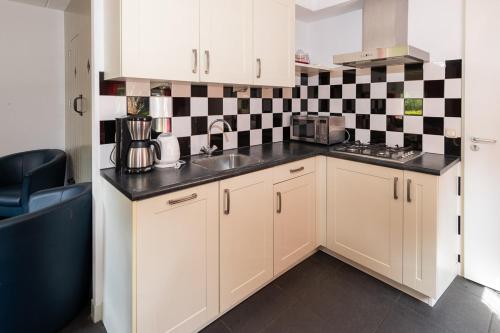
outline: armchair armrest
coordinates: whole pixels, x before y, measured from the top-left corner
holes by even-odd
[[[0,187],[4,186],[20,184],[24,181],[23,180],[22,155],[20,154],[7,155],[9,156],[0,157]]]
[[[38,191],[49,188],[63,186],[65,177],[66,165],[66,155],[61,154],[25,174],[23,181],[23,197],[25,194],[27,198],[23,198],[23,202],[26,202],[31,194]]]

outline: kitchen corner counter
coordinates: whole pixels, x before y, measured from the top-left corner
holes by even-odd
[[[206,157],[204,156],[195,156],[185,159],[187,163],[180,169],[156,169],[146,174],[134,175],[118,172],[113,168],[101,170],[101,175],[105,179],[129,199],[134,201],[141,200],[203,184],[221,180],[316,156],[325,156],[343,159],[387,167],[439,176],[445,172],[460,161],[459,157],[427,153],[404,164],[400,163],[344,154],[333,151],[329,147],[297,142],[282,142],[224,151],[223,155],[236,153],[253,157],[257,162],[238,168],[222,171],[209,170],[189,162]]]

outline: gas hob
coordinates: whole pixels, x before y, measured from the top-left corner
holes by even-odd
[[[384,144],[365,144],[357,141],[353,142],[343,143],[332,147],[333,151],[345,154],[363,156],[365,157],[383,160],[388,160],[400,163],[405,163],[424,154],[420,151],[415,150],[411,147],[401,147],[397,146],[391,147]]]

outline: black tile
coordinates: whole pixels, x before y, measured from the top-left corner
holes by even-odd
[[[191,135],[198,135],[207,134],[208,121],[208,117],[202,116],[198,117],[191,117]]]
[[[283,112],[292,112],[292,100],[290,99],[283,99]]]
[[[212,134],[211,137],[211,145],[215,145],[217,147],[216,152],[222,152],[224,148],[224,137],[223,133],[218,133],[216,134]]]
[[[379,131],[371,130],[370,133],[370,143],[377,144],[385,144],[386,142],[386,132],[384,131]]]
[[[445,102],[445,116],[448,117],[461,117],[462,115],[462,103],[461,99],[446,99]]]
[[[307,114],[310,116],[319,116],[319,113],[317,112],[308,112]]]
[[[376,332],[379,333],[397,333],[404,332],[427,333],[450,333],[449,331],[430,322],[423,316],[411,310],[395,306],[389,315],[385,318],[383,322]]]
[[[211,324],[200,332],[201,333],[231,333],[231,332],[220,319]]]
[[[308,100],[306,99],[301,99],[301,111],[305,112],[308,111]]]
[[[221,98],[208,98],[208,115],[222,115],[223,113],[223,99]]]
[[[237,120],[237,115],[224,115],[223,118],[225,120],[229,123],[233,132],[237,131],[238,127]],[[224,128],[224,131],[229,131],[229,130],[226,125]]]
[[[369,84],[357,84],[356,87],[356,98],[360,99],[363,98],[370,98],[370,89],[371,85]]]
[[[461,156],[461,138],[449,138],[445,137],[445,154],[450,155],[457,156]]]
[[[110,96],[125,96],[126,94],[126,85],[125,81],[104,80],[104,72],[100,72],[99,75],[100,82],[99,83],[100,95],[103,96],[105,95]]]
[[[371,114],[386,114],[386,99],[372,99],[371,102]]]
[[[386,82],[387,78],[387,67],[383,66],[381,67],[372,67],[371,70],[371,82],[374,83],[382,82]]]
[[[296,302],[269,325],[263,332],[276,333],[276,332],[291,333],[299,333],[308,332],[308,333],[335,332],[334,328],[329,325],[326,320],[320,317],[320,316],[313,312],[300,302]]]
[[[355,69],[352,69],[348,70],[344,70],[343,73],[343,84],[352,84],[356,83],[356,71]]]
[[[191,85],[191,97],[208,97],[208,89],[206,85]]]
[[[405,132],[404,137],[404,146],[407,147],[411,147],[416,150],[422,150],[422,135],[418,134],[406,134]]]
[[[130,115],[136,115],[145,116],[149,115],[150,100],[149,97],[138,97],[128,96],[127,99],[127,114]]]
[[[424,117],[423,122],[423,132],[424,134],[437,135],[443,135],[444,133],[444,118],[440,117]]]
[[[250,125],[252,130],[257,129],[261,129],[262,127],[262,115],[260,114],[251,114],[250,117]]]
[[[405,67],[405,81],[419,80],[423,80],[423,64],[419,63],[417,64],[406,64]]]
[[[356,128],[359,129],[370,129],[370,115],[364,114],[357,114],[356,117]]]
[[[330,72],[320,72],[319,75],[319,85],[330,85]]]
[[[319,112],[330,112],[330,100],[328,99],[320,99],[318,103]]]
[[[250,100],[246,98],[239,98],[237,102],[238,104],[237,103],[238,114],[249,114],[250,112]]]
[[[387,98],[404,98],[404,82],[388,82],[387,85]]]
[[[281,113],[276,113],[274,114],[273,115],[273,127],[282,127],[283,125],[283,114]]]
[[[272,143],[273,141],[273,130],[271,129],[263,129],[262,132],[262,142],[263,144],[268,143]]]
[[[344,99],[343,102],[343,113],[355,113],[356,111],[356,100],[354,99]]]
[[[250,91],[250,97],[253,98],[262,98],[262,88],[251,88]]]
[[[283,127],[283,141],[290,141],[290,127],[286,126],[288,127]]]
[[[180,153],[182,157],[189,156],[191,155],[191,137],[180,137],[178,138],[180,149]]]
[[[241,131],[243,132],[238,132],[238,148],[246,147],[250,146],[250,131]]]
[[[190,116],[190,98],[180,97],[173,97],[172,99],[173,111],[173,116],[176,117],[186,116]]]
[[[273,103],[272,99],[271,99],[266,98],[262,99],[262,112],[265,113],[272,113],[273,111]]]
[[[116,121],[114,120],[111,120],[107,121],[100,121],[100,144],[110,144],[115,143],[116,137]]]
[[[424,97],[427,98],[444,98],[444,89],[445,81],[443,80],[431,80],[427,81],[424,81]]]
[[[389,115],[385,118],[387,118],[387,131],[398,132],[403,132],[404,128],[404,117],[402,116]]]
[[[298,98],[302,97],[300,95],[300,86],[295,86],[297,87],[292,88],[292,98]]]
[[[308,86],[308,94],[307,98],[311,99],[318,98],[318,86]]]
[[[231,86],[224,86],[223,89],[223,97],[226,98],[236,98],[237,96],[237,92],[233,91],[233,87]]]
[[[350,142],[354,142],[356,140],[355,137],[355,129],[353,128],[346,128],[347,133],[346,134],[346,140],[348,140]],[[347,134],[348,132],[348,136]]]
[[[301,84],[303,86],[307,86],[308,84],[308,74],[304,73],[301,73],[300,85]]]
[[[283,98],[283,89],[281,88],[273,88],[273,98]]]
[[[450,60],[446,61],[445,78],[447,79],[451,79],[462,78],[462,60],[458,59],[459,60]]]
[[[330,88],[330,98],[335,99],[341,99],[342,97],[342,85],[331,85]]]

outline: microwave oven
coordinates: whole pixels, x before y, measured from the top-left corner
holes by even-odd
[[[316,143],[326,145],[331,145],[343,142],[345,141],[345,117],[341,116],[306,116],[296,115],[291,117],[291,126],[290,137],[292,140]]]

